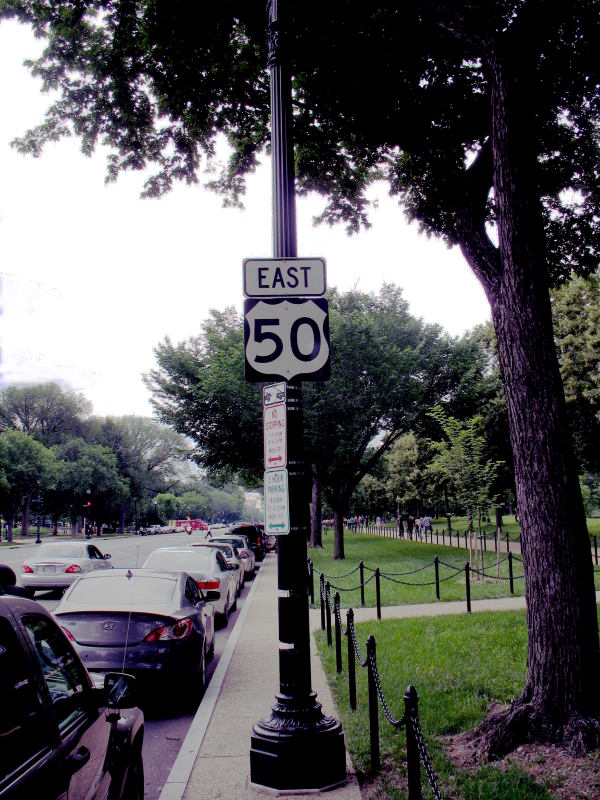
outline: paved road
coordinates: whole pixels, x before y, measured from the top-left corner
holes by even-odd
[[[157,694],[150,696],[146,695],[142,700],[146,721],[143,754],[145,777],[145,800],[158,800],[161,791],[195,714],[195,709],[182,707],[176,702],[177,698]],[[132,537],[94,537],[93,542],[102,552],[111,554],[111,563],[116,567],[134,567],[142,565],[150,552],[159,547],[175,545],[184,545],[200,538],[200,534],[171,534],[158,536]],[[207,678],[209,682],[217,665],[250,589],[247,584],[238,600],[238,609],[231,614],[227,628],[216,630],[215,656],[207,668]],[[0,562],[10,565],[19,577],[21,565],[26,558],[26,554],[34,552],[36,545],[31,544],[0,548]],[[37,593],[36,599],[51,612],[59,602],[60,594],[55,592]]]

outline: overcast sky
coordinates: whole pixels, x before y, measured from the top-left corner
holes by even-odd
[[[176,343],[197,333],[210,308],[242,307],[242,258],[271,255],[270,162],[249,179],[244,211],[221,208],[221,200],[207,189],[179,185],[163,200],[140,200],[144,174],[131,172],[112,185],[104,185],[106,151],[87,158],[79,152],[79,142],[73,139],[49,146],[39,159],[18,154],[8,143],[41,120],[50,100],[22,65],[23,59],[36,56],[42,46],[23,25],[0,23],[0,175],[0,264],[1,290],[0,343],[2,350],[0,381],[7,383],[56,380],[83,393],[92,401],[96,415],[152,414],[140,375],[154,366],[153,348],[167,335]],[[350,238],[342,228],[312,227],[311,219],[323,206],[318,197],[298,200],[298,255],[326,258],[328,285],[348,290],[378,291],[384,281],[401,286],[413,314],[458,335],[489,318],[489,308],[482,290],[457,249],[449,250],[439,241],[419,235],[416,225],[407,226],[395,200],[381,186],[372,190],[380,205],[372,214],[372,229]]]

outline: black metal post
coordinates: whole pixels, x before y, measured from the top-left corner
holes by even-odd
[[[321,625],[321,629],[325,630],[326,625],[325,620],[325,614],[324,591],[324,577],[323,573],[320,573],[319,581],[320,583],[320,605]]]
[[[465,545],[465,549],[467,549],[467,531],[465,531],[464,536]]]
[[[326,616],[327,643],[330,648],[332,645],[332,632],[331,617],[330,594],[330,585],[328,581],[325,584],[325,594]]]
[[[339,592],[336,591],[334,598],[334,611],[335,633],[336,663],[336,670],[339,675],[342,671],[342,661],[341,638],[340,613],[340,597]]]
[[[450,548],[452,545],[452,531],[450,528],[449,533],[449,538]]]
[[[442,532],[442,537],[443,541],[442,542],[443,546],[445,546],[445,529],[443,529]]]
[[[380,586],[380,571],[378,566],[375,571],[376,595],[377,619],[381,621],[381,609]]]
[[[414,729],[413,716],[417,717],[418,709],[418,696],[414,686],[409,686],[404,694],[405,708],[406,732],[407,764],[407,800],[422,800],[420,769],[420,761],[417,742],[416,733]]]
[[[507,552],[510,552],[510,545],[509,534],[507,531],[506,536]]]
[[[467,561],[465,565],[466,594],[467,610],[468,613],[471,613],[471,608],[470,585],[470,563]]]
[[[498,550],[498,538],[497,531],[495,531],[494,534],[494,538],[495,552],[499,551]]]
[[[439,573],[439,560],[436,554],[434,561],[435,572],[436,592],[436,596],[437,600],[440,600],[440,596]]]
[[[342,727],[338,720],[324,715],[311,686],[309,612],[306,585],[307,534],[309,529],[309,489],[303,453],[302,388],[300,381],[287,382],[286,401],[290,535],[280,536],[278,551],[279,671],[279,689],[269,717],[253,725],[250,755],[250,783],[279,790],[322,789],[346,781],[345,747]],[[291,99],[291,77],[284,59],[284,28],[281,11],[285,3],[280,0],[267,0],[267,10],[271,108],[272,193],[273,211],[273,254],[275,258],[296,257],[297,253]]]
[[[353,711],[356,709],[356,685],[354,653],[354,647],[352,637],[354,626],[354,613],[352,608],[347,609],[347,631],[346,629],[347,643],[348,671],[349,699],[350,710]]]
[[[309,562],[309,585],[310,601],[313,606],[314,604],[314,565],[311,559]]]
[[[364,564],[362,560],[361,560],[359,565],[360,585],[361,603],[361,607],[364,607],[365,603],[364,575]]]
[[[514,594],[513,570],[513,555],[509,551],[508,558],[509,572],[509,576],[510,594]]]
[[[598,551],[597,540],[597,536],[598,535],[594,534],[594,547],[595,557],[595,561],[596,567],[598,564]]]
[[[373,666],[376,659],[376,641],[371,634],[367,641],[368,694],[371,767],[371,774],[375,775],[379,772],[380,768],[379,731],[378,706],[378,699]]]

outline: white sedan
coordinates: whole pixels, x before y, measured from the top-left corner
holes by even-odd
[[[74,541],[43,542],[35,549],[21,567],[20,583],[24,587],[36,591],[68,588],[78,577],[85,573],[97,570],[111,569],[110,554],[102,554],[98,548],[91,544]]]

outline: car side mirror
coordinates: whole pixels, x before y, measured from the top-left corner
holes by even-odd
[[[105,675],[104,684],[105,699],[107,707],[111,709],[131,708],[137,705],[136,694],[136,679],[132,674],[111,672]]]
[[[102,557],[106,560],[111,559],[111,554],[107,553]]]

